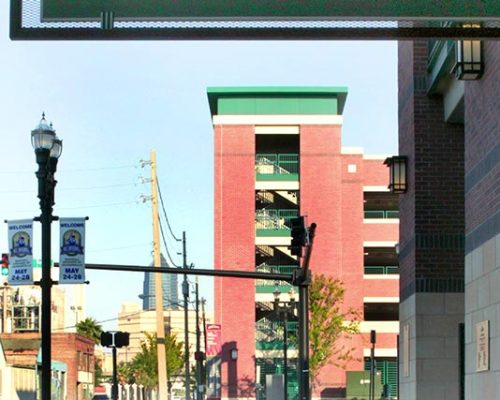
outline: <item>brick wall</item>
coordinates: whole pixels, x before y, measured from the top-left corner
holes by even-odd
[[[255,174],[254,170],[255,158],[255,138],[253,126],[227,125],[215,127],[215,268],[253,271],[255,267]],[[255,382],[255,306],[254,302],[255,290],[255,282],[251,279],[217,278],[215,282],[215,322],[222,325],[223,348],[221,373],[223,397],[245,397],[249,389],[248,382]],[[234,347],[238,348],[238,361],[234,362],[230,360],[230,350]]]
[[[52,333],[52,356],[55,360],[66,363],[68,368],[67,373],[67,399],[78,399],[82,398],[83,392],[82,384],[79,383],[78,371],[90,372],[93,377],[94,369],[94,343],[89,339],[74,333]],[[83,355],[89,355],[79,359],[79,353]]]
[[[399,42],[399,131],[400,155],[408,156],[408,193],[400,197],[400,244],[401,296],[402,300],[416,291],[429,292],[463,291],[464,180],[463,175],[464,164],[463,157],[464,150],[463,129],[461,125],[448,124],[444,122],[443,103],[440,96],[431,97],[427,95],[426,81],[427,41]]]
[[[499,77],[500,45],[497,41],[485,41],[484,44],[485,71],[481,80],[465,82],[465,152],[466,208],[467,212],[466,223],[466,231],[469,235],[475,230],[483,226],[482,230],[494,231],[486,227],[489,225],[494,226],[493,217],[498,211],[498,191],[500,176],[500,167],[498,161],[500,157],[500,146],[499,142],[500,132],[500,81]],[[483,233],[478,230],[469,240],[475,243],[474,247],[491,238],[487,233]]]
[[[363,174],[362,172],[363,185],[368,186],[379,186],[388,187],[389,183],[389,168],[383,164],[384,159],[370,160],[372,159],[362,159],[362,164]]]

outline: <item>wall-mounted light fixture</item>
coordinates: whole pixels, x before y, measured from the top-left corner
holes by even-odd
[[[407,190],[407,157],[403,156],[393,156],[387,158],[383,163],[388,166],[390,170],[390,182],[388,187],[392,193],[405,193]]]
[[[484,67],[483,46],[481,40],[459,40],[456,44],[456,63],[453,70],[455,73],[458,80],[476,80],[480,78],[484,71]],[[467,23],[462,25],[465,28],[479,28],[480,24]]]
[[[238,358],[238,349],[236,348],[232,348],[230,352],[230,356],[231,360],[236,361]]]

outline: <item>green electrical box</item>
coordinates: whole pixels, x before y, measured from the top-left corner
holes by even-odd
[[[370,371],[346,371],[346,378],[347,382],[346,387],[346,400],[370,400]],[[382,396],[383,388],[381,376],[381,372],[377,370],[375,377],[375,400],[381,400]]]

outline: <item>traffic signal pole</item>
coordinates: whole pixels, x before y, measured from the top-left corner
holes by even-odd
[[[306,251],[302,267],[297,270],[294,284],[299,287],[299,302],[298,306],[299,320],[299,343],[298,347],[299,353],[299,363],[298,367],[299,379],[299,400],[309,400],[310,396],[309,351],[309,288],[311,280],[311,275],[309,269],[309,264],[313,246],[313,241],[315,233],[316,225],[314,222],[309,229],[309,241],[306,247]]]
[[[113,346],[112,349],[112,360],[113,366],[112,387],[112,400],[118,400],[118,389],[117,368],[117,350],[115,346]]]

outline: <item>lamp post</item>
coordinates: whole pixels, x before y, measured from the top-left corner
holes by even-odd
[[[41,222],[42,249],[41,253],[42,263],[42,277],[40,282],[41,290],[41,306],[42,310],[41,321],[42,374],[41,385],[42,400],[51,400],[51,288],[52,284],[50,267],[51,251],[51,224],[53,220],[58,219],[53,217],[54,193],[56,182],[54,175],[56,171],[58,159],[62,151],[62,140],[58,139],[51,124],[47,124],[43,113],[39,124],[31,133],[31,141],[35,152],[38,169],[36,176],[38,180],[38,192],[41,214],[36,220]]]
[[[274,297],[274,310],[279,318],[279,314],[283,314],[284,326],[284,343],[283,347],[284,353],[284,400],[288,400],[288,359],[287,355],[288,349],[288,318],[289,312],[293,318],[295,315],[295,292],[293,288],[290,289],[289,294],[289,303],[284,303],[280,305],[279,297],[281,292],[280,292],[277,287],[273,293]]]

